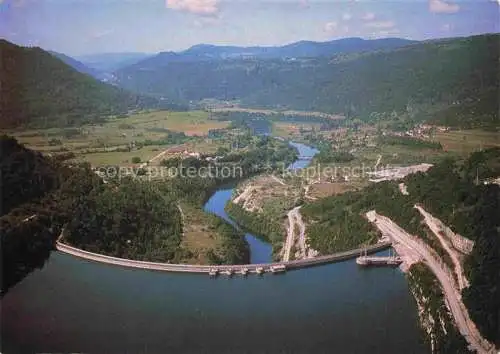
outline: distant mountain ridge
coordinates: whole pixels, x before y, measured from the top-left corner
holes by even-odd
[[[244,53],[240,48],[198,45],[180,53],[162,53],[115,72],[117,84],[132,91],[182,102],[196,102],[205,99],[214,99],[224,101],[236,101],[245,107],[314,111],[360,117],[367,120],[375,118],[377,112],[390,114],[398,112],[418,120],[434,120],[437,114],[447,124],[469,127],[498,125],[499,48],[500,34],[489,34],[470,37],[412,43],[390,49],[375,49],[371,51],[354,51],[353,40],[340,41],[344,52],[331,56],[281,58],[268,57],[226,57],[232,53]],[[288,52],[295,46],[308,48],[311,43],[303,42],[280,49],[281,53]],[[312,53],[305,49],[300,53]]]
[[[113,78],[112,74],[106,73],[96,69],[89,67],[81,62],[73,58],[62,53],[52,51],[48,52],[53,55],[75,69],[80,72],[91,76],[98,80],[103,81],[109,81]]]
[[[256,58],[294,58],[328,56],[366,51],[381,50],[391,49],[415,43],[418,41],[396,38],[388,38],[368,40],[353,37],[323,42],[309,41],[304,40],[280,46],[254,46],[250,47],[228,46],[221,46],[204,44],[196,45],[180,53],[182,55],[196,55],[199,57],[218,58],[220,59],[252,56]]]
[[[110,73],[130,65],[132,65],[155,54],[151,54],[136,52],[124,52],[122,53],[101,53],[88,55],[76,56],[75,55],[74,59],[82,63],[86,66],[93,69],[97,70],[101,72]]]
[[[175,62],[193,62],[211,60],[257,59],[284,59],[301,58],[330,57],[341,54],[347,54],[379,50],[388,50],[397,48],[416,43],[418,41],[396,38],[389,38],[369,40],[358,38],[347,38],[325,42],[301,41],[281,46],[253,46],[249,47],[231,46],[223,46],[207,44],[200,44],[193,46],[186,50],[178,52],[168,51],[162,52],[131,65],[145,68]]]

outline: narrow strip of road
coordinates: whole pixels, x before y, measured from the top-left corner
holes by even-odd
[[[442,247],[447,252],[450,257],[452,261],[454,266],[454,270],[457,277],[459,289],[461,290],[469,286],[469,283],[467,279],[459,257],[458,252],[453,249],[451,243],[443,237],[441,225],[443,225],[441,221],[435,218],[429,213],[420,206],[418,205],[413,206],[419,211],[424,218],[424,221],[440,242]]]
[[[207,274],[214,269],[221,271],[226,270],[230,270],[237,272],[245,269],[252,273],[256,273],[258,268],[269,269],[273,266],[285,266],[287,270],[292,270],[321,265],[351,259],[366,251],[369,254],[386,249],[391,245],[388,242],[380,243],[361,249],[357,249],[313,258],[283,262],[256,264],[234,265],[201,265],[175,264],[152,262],[142,261],[113,257],[90,252],[61,243],[62,235],[56,243],[56,249],[60,252],[91,261],[107,264],[133,268],[172,272],[197,273],[203,273]]]
[[[298,242],[300,250],[300,258],[306,258],[307,256],[307,249],[305,231],[305,225],[302,219],[302,217],[300,213],[300,209],[301,207],[300,206],[292,210],[294,219],[295,220],[295,224],[298,225],[299,231],[299,237]]]
[[[292,209],[292,210],[288,212],[287,217],[288,217],[287,236],[282,251],[282,262],[288,262],[290,258],[291,250],[293,243],[294,245],[295,235],[295,231],[294,210],[296,209]]]
[[[468,343],[471,349],[475,350],[479,353],[495,353],[495,347],[483,338],[470,318],[467,310],[461,299],[461,295],[455,287],[453,277],[448,269],[431,248],[422,241],[411,235],[388,218],[371,211],[371,220],[382,233],[390,236],[394,242],[398,242],[420,254],[425,263],[434,274],[441,285],[445,297],[457,327]]]

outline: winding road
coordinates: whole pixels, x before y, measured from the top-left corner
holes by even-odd
[[[470,318],[468,312],[463,303],[459,291],[454,287],[455,282],[451,273],[446,266],[437,256],[433,250],[422,241],[409,234],[390,219],[371,211],[370,219],[382,233],[388,235],[395,242],[400,243],[416,252],[422,257],[424,262],[434,274],[441,285],[445,297],[458,329],[469,344],[470,349],[476,350],[479,354],[486,353],[495,353],[495,347],[483,338]]]
[[[429,213],[424,210],[420,205],[413,206],[419,211],[424,218],[424,221],[440,242],[443,249],[447,252],[450,257],[452,261],[454,266],[454,270],[457,277],[459,289],[461,290],[469,286],[469,283],[465,275],[465,273],[461,263],[460,257],[457,251],[453,247],[449,241],[443,237],[442,232],[442,222],[434,217]]]
[[[294,245],[296,238],[295,232],[296,228],[295,226],[297,225],[299,230],[298,241],[299,250],[300,254],[299,258],[303,259],[307,258],[307,249],[305,231],[305,225],[302,219],[300,212],[300,206],[289,211],[287,215],[288,216],[287,237],[283,249],[282,262],[289,262],[292,246]]]

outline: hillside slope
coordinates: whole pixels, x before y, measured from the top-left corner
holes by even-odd
[[[1,90],[0,103],[0,127],[25,126],[50,126],[75,124],[99,119],[103,115],[124,113],[131,109],[156,104],[156,100],[129,93],[121,89],[99,82],[87,75],[80,73],[45,51],[39,48],[28,48],[20,47],[4,40],[0,40],[0,84]]]
[[[441,120],[468,126],[496,124],[498,109],[497,91],[499,83],[499,35],[483,35],[471,37],[418,43],[391,50],[336,55],[332,58],[325,57],[284,59],[237,59],[185,60],[179,54],[165,53],[166,58],[155,57],[118,71],[117,76],[119,84],[134,91],[185,101],[213,98],[224,100],[237,100],[247,106],[319,111],[337,113],[369,119],[372,112],[406,112],[411,118]]]
[[[73,58],[62,53],[55,52],[53,51],[48,52],[68,65],[80,72],[91,76],[96,79],[102,81],[107,81],[112,79],[112,75],[108,73],[89,67],[83,63]]]

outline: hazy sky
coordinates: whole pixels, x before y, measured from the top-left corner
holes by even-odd
[[[0,36],[21,45],[34,45],[72,55],[77,55],[107,52],[153,52],[184,49],[200,43],[246,45],[279,45],[301,40],[323,41],[345,37],[361,37],[366,38],[397,37],[420,39],[460,36],[489,32],[499,32],[499,0],[448,1],[440,0],[404,0],[390,1],[368,0],[225,0],[18,0],[0,0]]]

